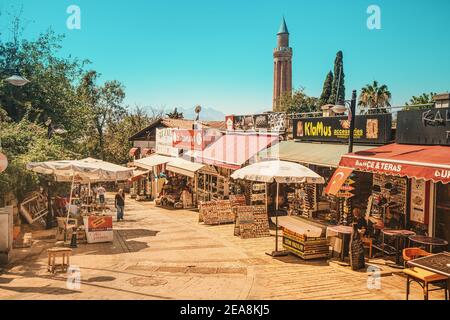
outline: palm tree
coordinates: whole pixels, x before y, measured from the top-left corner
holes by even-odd
[[[377,81],[374,81],[373,84],[367,84],[363,89],[362,87],[358,105],[363,109],[367,109],[363,113],[369,114],[380,113],[385,113],[387,112],[385,108],[390,106],[391,93],[386,85],[379,86]]]

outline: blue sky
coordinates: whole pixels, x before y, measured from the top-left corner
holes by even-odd
[[[450,0],[421,1],[417,0],[345,0],[246,1],[228,0],[224,1],[184,0],[159,1],[147,0],[110,1],[102,0],[2,0],[0,7],[2,11],[18,8],[23,4],[23,18],[27,20],[25,37],[34,37],[49,27],[66,35],[60,55],[91,59],[93,68],[100,72],[103,80],[117,79],[126,85],[127,104],[190,108],[197,104],[217,109],[226,114],[249,113],[271,109],[273,77],[272,51],[276,44],[276,33],[284,14],[291,36],[291,46],[294,52],[293,67],[293,83],[295,87],[303,86],[308,94],[319,97],[327,71],[332,69],[336,51],[344,51],[344,63],[346,94],[349,98],[352,89],[357,89],[374,80],[388,85],[393,95],[393,104],[402,104],[413,95],[431,91],[442,92],[450,90],[450,49],[448,17],[450,10]],[[368,5],[377,4],[381,10],[382,30],[369,30],[366,25]],[[77,4],[81,10],[81,30],[68,30],[66,26],[67,6]],[[3,30],[7,23],[3,20],[0,24]]]

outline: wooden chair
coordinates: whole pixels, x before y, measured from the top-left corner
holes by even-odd
[[[403,271],[407,277],[406,300],[409,300],[410,287],[410,283],[413,281],[418,283],[423,289],[424,300],[428,300],[428,294],[430,291],[445,290],[445,300],[448,300],[449,290],[449,278],[442,275],[437,274],[421,268],[414,267],[412,268],[404,269]],[[439,287],[435,289],[429,289],[429,284],[443,284],[443,288]]]
[[[57,217],[58,229],[57,227],[56,239],[58,240],[62,240],[64,239],[64,235],[66,235],[66,239],[69,234],[70,233],[77,229],[78,226],[77,219],[71,218],[68,219],[63,217]],[[60,237],[62,236],[63,238]]]
[[[405,266],[406,266],[407,261],[410,261],[414,259],[431,255],[432,254],[420,248],[413,247],[411,248],[404,248],[402,254]]]
[[[363,243],[364,248],[370,249],[369,250],[369,258],[372,258],[373,241],[373,239],[368,237],[367,237],[363,237],[361,238]]]

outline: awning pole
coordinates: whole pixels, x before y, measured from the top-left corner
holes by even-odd
[[[72,195],[74,184],[75,175],[73,171],[72,173],[72,180],[70,192],[69,203],[69,207],[66,219],[66,224],[68,224],[69,218],[71,207]]]

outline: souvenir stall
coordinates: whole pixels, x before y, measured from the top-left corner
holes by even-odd
[[[88,184],[100,182],[109,182],[126,181],[133,176],[133,169],[124,167],[92,158],[80,160],[66,160],[28,163],[26,168],[40,174],[52,175],[57,182],[71,182],[71,190],[68,204],[66,217],[58,219],[59,229],[63,229],[65,240],[69,230],[74,234],[85,234],[88,243],[109,242],[113,242],[113,224],[111,215],[105,215],[104,211],[98,213],[94,211],[83,210],[83,206],[76,206],[72,205],[72,198],[75,181],[78,180]],[[76,238],[71,239],[75,241],[72,245],[76,245]]]
[[[272,252],[272,256],[280,255],[278,248],[278,229],[279,221],[278,217],[280,184],[317,184],[324,183],[324,179],[314,172],[304,166],[295,163],[276,160],[277,161],[267,161],[256,163],[236,171],[230,176],[234,179],[239,179],[267,184],[276,183],[275,208],[275,216],[276,234],[275,251]],[[328,249],[326,241],[318,243],[320,248],[309,248],[308,237],[310,237],[308,224],[301,224],[301,217],[290,217],[283,217],[281,225],[283,229],[283,247],[294,254],[306,259],[311,255],[318,259],[318,254],[322,254],[325,247],[328,255]],[[237,213],[237,222],[241,228],[240,233],[245,232],[246,236],[253,233],[257,234],[263,230],[266,224],[262,218],[263,216],[262,212],[266,209],[265,216],[267,220],[267,206],[250,206]],[[313,242],[318,241],[317,235],[311,238]],[[321,229],[319,236],[324,232]],[[242,229],[242,224],[246,227]]]
[[[196,208],[197,206],[197,179],[198,177],[197,172],[205,165],[185,160],[181,158],[176,158],[166,164],[166,169],[167,173],[166,177],[167,181],[163,187],[162,191],[156,201],[156,203],[165,206],[172,206],[178,209],[185,208],[183,209]]]
[[[232,171],[231,169],[225,168],[219,166],[209,165],[205,165],[198,173],[198,186],[197,184],[198,200],[199,202],[203,201],[207,201],[224,200],[228,199],[230,194],[230,189],[233,187],[230,183],[230,175]]]
[[[144,158],[136,160],[129,165],[135,167],[147,173],[136,178],[139,180],[145,179],[145,189],[141,189],[137,188],[133,190],[134,193],[145,194],[147,198],[156,199],[160,193],[166,181],[165,176],[165,168],[167,163],[175,159],[176,158],[158,154],[152,154],[151,156]],[[136,183],[136,187],[140,187],[138,183]],[[134,181],[133,184],[134,187]]]

